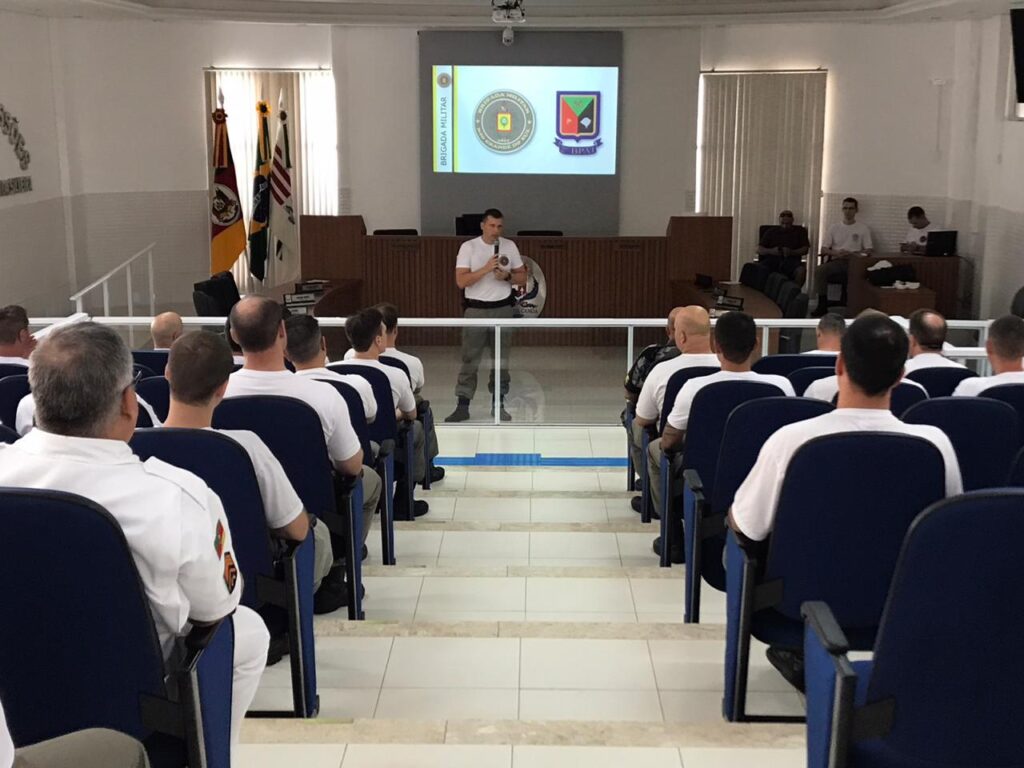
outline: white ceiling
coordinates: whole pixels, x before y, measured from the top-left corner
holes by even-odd
[[[693,25],[748,22],[795,21],[912,21],[983,17],[1006,11],[1010,0],[637,0],[524,0],[529,28],[592,28]],[[0,0],[0,9],[55,17],[173,19],[215,19],[219,20],[341,24],[412,24],[427,27],[492,27],[489,0]]]

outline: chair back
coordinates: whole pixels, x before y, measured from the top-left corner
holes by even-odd
[[[890,433],[858,432],[833,434],[812,439],[799,448],[788,465],[776,508],[776,515],[765,566],[764,582],[776,582],[780,599],[773,609],[795,623],[801,622],[800,605],[807,600],[822,600],[830,606],[841,628],[871,630],[878,625],[903,538],[913,519],[926,507],[945,496],[945,466],[939,449],[923,438]]]
[[[132,355],[134,363],[145,367],[151,370],[157,376],[164,376],[169,353],[167,350],[132,350]]]
[[[407,364],[402,360],[392,357],[381,355],[378,361],[383,364],[400,370],[405,374],[411,385],[411,374]]]
[[[169,411],[170,394],[168,380],[161,375],[141,379],[136,388],[137,394],[145,400],[153,409],[161,422],[166,421]]]
[[[0,623],[0,690],[11,735],[18,747],[86,728],[107,727],[143,740],[151,732],[142,719],[142,697],[164,698],[164,661],[146,593],[120,525],[105,509],[82,497],[57,491],[4,488],[0,490],[0,522],[8,541],[15,542],[0,560],[0,577],[9,585],[20,585],[5,590],[3,604],[6,620]],[[43,695],[59,689],[60,695]]]
[[[697,393],[692,402],[683,447],[683,468],[698,470],[707,494],[714,495],[713,483],[717,481],[717,469],[723,435],[730,415],[737,406],[756,399],[784,396],[780,389],[772,384],[750,381],[724,381],[706,385]]]
[[[1008,478],[1005,484],[1012,487],[1024,487],[1024,447],[1016,455],[1012,463]]]
[[[1021,763],[1019,697],[1024,684],[1024,667],[1015,662],[1024,630],[1024,592],[1012,585],[1019,584],[1020,560],[1018,544],[1024,536],[1024,490],[1006,489],[997,491],[979,491],[934,504],[916,518],[903,543],[876,642],[866,703],[893,701],[896,706],[889,731],[877,742],[862,742],[865,752],[880,750],[903,759],[899,764],[958,766],[1007,766]],[[951,567],[951,552],[964,567]]]
[[[752,369],[755,373],[787,376],[792,372],[803,368],[827,366],[834,370],[836,361],[836,355],[810,353],[812,354],[778,354],[762,357],[753,364]]]
[[[790,372],[787,377],[792,385],[797,396],[802,396],[812,382],[835,375],[835,366],[814,366],[813,367],[801,368]]]
[[[956,453],[965,491],[1004,486],[1020,442],[1016,414],[1009,404],[992,399],[973,397],[941,397],[923,400],[905,411],[901,419],[908,424],[924,424],[938,427],[948,436]]]
[[[1009,384],[996,386],[983,390],[981,396],[1002,401],[1012,406],[1017,413],[1019,423],[1024,425],[1024,384]],[[1024,441],[1024,434],[1021,434],[1021,440]]]
[[[379,444],[386,440],[396,440],[398,433],[398,423],[395,414],[395,406],[389,378],[383,371],[371,367],[358,364],[337,363],[328,366],[329,370],[344,374],[354,374],[362,377],[370,383],[377,406],[377,414],[373,423],[368,425],[368,433],[370,438]]]
[[[659,434],[663,432],[669,415],[673,409],[675,401],[680,391],[687,381],[718,373],[721,369],[716,366],[693,366],[680,369],[672,374],[666,383],[666,387],[658,427]]]
[[[228,398],[218,404],[213,417],[213,427],[221,429],[243,429],[256,433],[279,461],[307,511],[329,521],[336,513],[331,466],[319,416],[309,405],[295,398],[260,395]]]
[[[152,369],[145,365],[137,363],[133,363],[133,377],[141,374],[143,378],[152,377],[158,375]]]
[[[10,364],[4,363],[6,364],[0,364],[0,380],[9,376],[22,376],[27,375],[27,367],[22,365]]]
[[[18,433],[13,429],[0,424],[0,443],[12,444],[19,439]]]
[[[767,280],[770,273],[771,273],[767,266],[756,262],[749,262],[744,264],[741,270],[740,279],[741,284],[763,292]]]
[[[256,592],[259,576],[273,577],[273,556],[263,500],[253,464],[246,450],[228,436],[209,430],[160,428],[137,430],[131,441],[132,450],[143,460],[154,457],[174,466],[187,470],[201,478],[221,500],[228,520],[235,552],[243,578],[242,603],[257,610],[261,604]]]
[[[922,385],[927,390],[929,397],[934,398],[951,396],[959,383],[968,378],[977,377],[976,373],[968,369],[953,367],[931,367],[914,370],[906,374],[906,378]]]
[[[786,280],[785,276],[777,272],[773,272],[767,277],[763,293],[774,302],[777,302],[782,287]]]
[[[369,463],[373,454],[370,444],[369,430],[362,398],[355,388],[344,382],[325,378],[318,380],[335,388],[344,399],[348,408],[351,423],[360,443],[364,456],[364,463]]]
[[[899,418],[912,406],[929,398],[928,393],[920,387],[902,381],[891,391],[890,406],[890,411]]]
[[[27,375],[23,373],[19,375],[11,375],[0,379],[0,422],[12,429],[16,428],[16,416],[18,405],[24,397],[31,393],[31,389]]]

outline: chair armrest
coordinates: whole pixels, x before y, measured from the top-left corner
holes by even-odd
[[[381,458],[394,454],[395,445],[395,441],[391,439],[387,439],[382,441],[379,446],[377,457]]]
[[[360,477],[346,475],[334,474],[334,487],[337,493],[342,494],[350,494],[360,480]]]
[[[699,472],[695,469],[686,469],[683,473],[683,478],[686,485],[698,500],[698,504],[704,502],[703,485]]]
[[[184,639],[184,656],[178,668],[178,672],[190,672],[195,669],[203,652],[210,644],[221,625],[225,621],[225,617],[208,624],[194,625],[189,633]]]
[[[805,620],[805,625],[812,631],[814,636],[824,649],[833,655],[846,654],[849,650],[849,644],[842,630],[836,621],[832,612],[826,603],[819,601],[807,601],[801,607],[801,613]]]
[[[427,400],[421,400],[417,405],[417,417],[422,419],[425,415],[430,409],[430,402]]]

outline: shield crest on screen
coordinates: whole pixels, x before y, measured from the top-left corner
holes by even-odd
[[[569,92],[557,91],[558,137],[562,139],[593,139],[599,135],[600,127],[600,93],[596,91],[586,92]]]

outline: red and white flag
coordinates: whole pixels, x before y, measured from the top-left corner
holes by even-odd
[[[271,206],[269,224],[273,246],[272,253],[276,254],[278,260],[285,263],[285,273],[293,266],[297,273],[299,249],[299,238],[297,220],[292,189],[292,167],[287,114],[284,109],[278,109],[279,127],[273,155],[270,178]],[[279,272],[279,279],[284,280],[291,279]]]

